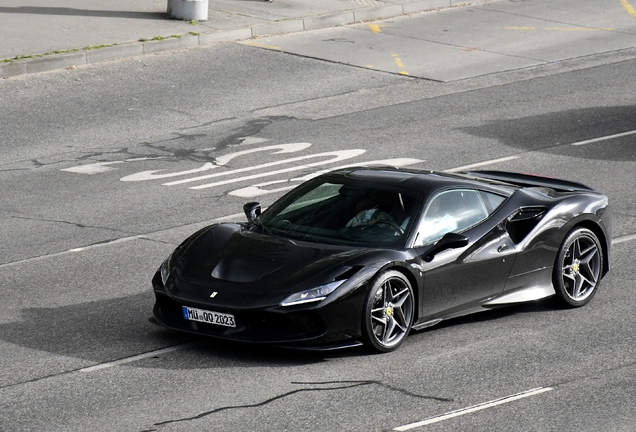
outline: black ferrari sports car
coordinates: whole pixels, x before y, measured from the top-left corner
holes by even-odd
[[[216,223],[193,234],[171,253],[152,279],[156,302],[153,313],[158,323],[169,328],[221,338],[309,349],[333,349],[364,344],[374,352],[390,352],[403,343],[410,330],[432,326],[443,320],[485,310],[554,296],[565,307],[579,307],[592,300],[604,275],[609,271],[612,219],[607,197],[584,185],[568,181],[525,174],[491,171],[475,171],[458,174],[379,167],[345,168],[318,176],[285,194],[262,213],[258,202],[244,205],[247,223]]]

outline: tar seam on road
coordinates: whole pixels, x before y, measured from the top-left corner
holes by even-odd
[[[39,377],[2,386],[0,386],[0,390],[40,381],[47,379],[54,378],[79,372],[91,372],[96,370],[108,368],[146,358],[156,356],[161,354],[186,348],[196,345],[196,341],[190,343],[180,344],[144,353],[129,357],[122,358],[114,361],[100,364],[90,367],[68,370]]]
[[[452,402],[452,399],[421,395],[416,394],[396,387],[390,386],[379,381],[372,380],[366,381],[355,381],[350,381],[311,382],[292,382],[292,384],[311,385],[331,385],[336,384],[336,387],[317,388],[310,388],[294,390],[281,394],[261,402],[253,404],[230,406],[222,407],[193,416],[174,420],[169,420],[156,423],[153,426],[162,426],[179,422],[195,420],[223,411],[234,409],[254,408],[263,406],[283,398],[299,393],[307,392],[326,391],[338,390],[354,388],[359,386],[376,385],[405,394],[409,396],[424,399],[428,399],[445,402]]]

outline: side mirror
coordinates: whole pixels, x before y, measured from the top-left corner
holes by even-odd
[[[259,202],[249,202],[249,203],[244,204],[243,209],[249,222],[251,223],[260,216],[261,212],[261,207]]]
[[[450,232],[446,234],[428,250],[427,250],[425,255],[423,257],[424,261],[431,262],[436,254],[448,249],[455,249],[467,246],[469,242],[469,238],[462,234]]]

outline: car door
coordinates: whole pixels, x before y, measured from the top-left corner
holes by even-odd
[[[476,306],[483,300],[498,294],[502,291],[513,264],[515,252],[514,244],[499,219],[488,217],[505,201],[506,197],[487,192],[470,189],[454,189],[441,192],[430,199],[420,220],[414,246],[421,257],[425,256],[428,249],[446,233],[453,232],[461,233],[470,239],[467,246],[456,249],[448,249],[435,255],[431,261],[421,260],[424,282],[420,300],[420,317],[432,317],[436,315],[446,315]]]

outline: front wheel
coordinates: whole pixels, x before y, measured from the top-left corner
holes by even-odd
[[[395,350],[403,341],[410,331],[414,316],[414,310],[415,304],[413,290],[408,280],[402,273],[392,270],[381,274],[373,281],[365,303],[365,310],[363,316],[362,334],[365,345],[374,352],[383,353]]]
[[[603,252],[599,240],[593,232],[584,228],[575,228],[565,238],[557,256],[553,273],[553,281],[557,296],[563,306],[570,307],[579,307],[584,305],[592,299],[599,286],[603,269]]]

